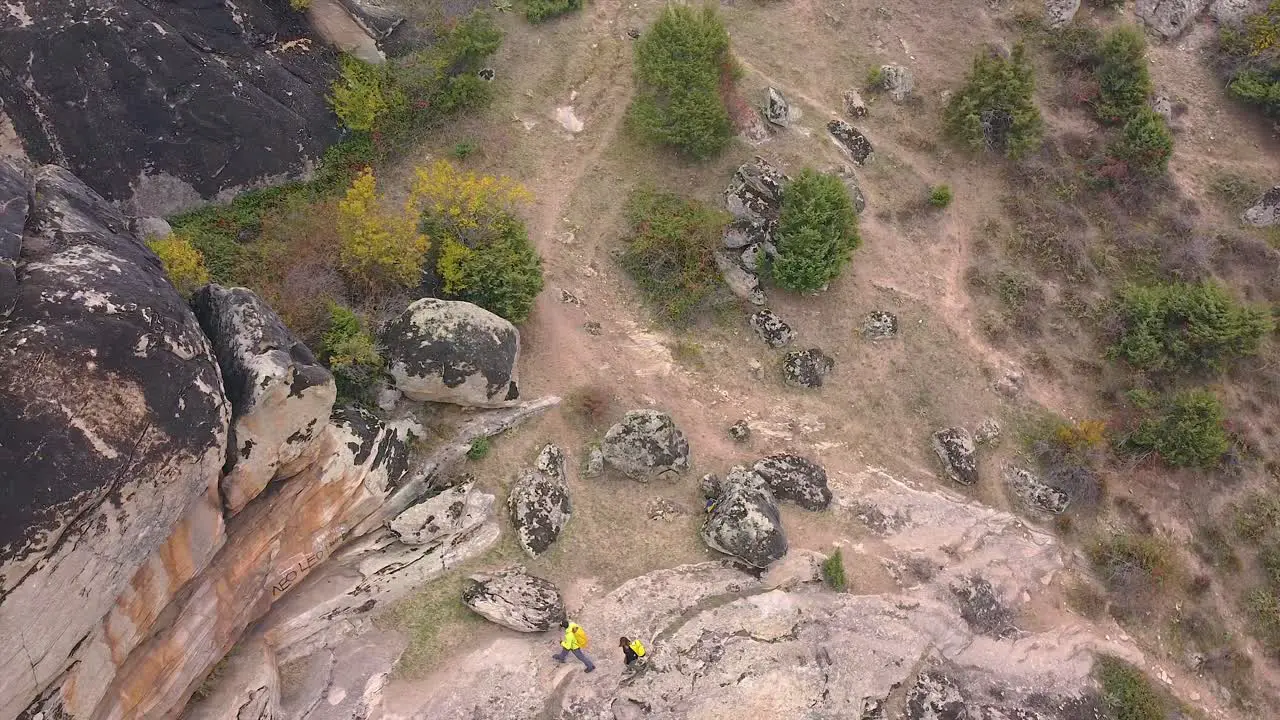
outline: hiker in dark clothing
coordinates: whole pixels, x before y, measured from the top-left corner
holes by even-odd
[[[629,640],[626,636],[620,637],[619,644],[623,651],[625,665],[629,667],[639,659],[645,657],[646,651],[642,643],[638,640]]]

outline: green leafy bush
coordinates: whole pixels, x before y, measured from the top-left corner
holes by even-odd
[[[797,291],[817,291],[838,276],[853,250],[860,245],[857,215],[843,182],[838,176],[819,173],[806,168],[796,179],[784,188],[777,234],[778,256],[766,268],[769,275],[780,287]]]
[[[1115,656],[1101,655],[1095,661],[1094,674],[1099,683],[1109,716],[1112,720],[1166,720],[1169,702],[1140,670]]]
[[[1108,159],[1124,163],[1126,177],[1135,174],[1146,177],[1155,177],[1165,172],[1173,150],[1173,138],[1163,118],[1144,105],[1125,124],[1119,137],[1112,142],[1108,149]]]
[[[653,141],[672,146],[679,152],[697,158],[704,158],[718,153],[731,139],[734,130],[719,91],[721,74],[730,63],[728,35],[716,11],[710,6],[697,10],[683,5],[668,5],[655,23],[636,44],[635,74],[636,94],[628,114],[629,121],[639,134]]]
[[[1099,94],[1093,108],[1100,121],[1111,124],[1125,123],[1145,107],[1153,88],[1144,55],[1146,46],[1144,38],[1140,31],[1130,26],[1122,26],[1116,28],[1106,35],[1099,49],[1099,62],[1096,72],[1099,85]]]
[[[1248,104],[1255,105],[1268,115],[1280,117],[1280,43],[1280,0],[1273,0],[1265,9],[1245,19],[1242,27],[1224,26],[1219,35],[1218,56],[1226,75],[1229,94]]]
[[[948,103],[944,111],[944,121],[948,134],[975,149],[992,149],[1016,158],[1038,147],[1043,133],[1043,122],[1033,99],[1035,83],[1033,70],[1025,55],[1025,48],[1019,43],[1008,59],[985,52],[975,58],[965,85]]]
[[[498,230],[497,236],[473,247],[454,242],[441,254],[438,264],[439,274],[446,279],[445,293],[449,298],[467,301],[480,306],[516,324],[522,323],[528,318],[536,298],[544,286],[541,258],[530,241],[524,223],[510,217]]]
[[[383,360],[372,337],[365,329],[360,319],[351,309],[335,303],[330,305],[330,325],[320,341],[320,358],[329,368],[334,376],[339,398],[345,401],[366,404],[371,403],[383,370]]]
[[[584,0],[524,0],[522,5],[525,16],[531,23],[538,23],[582,8]]]
[[[841,549],[837,548],[823,563],[821,569],[824,582],[832,589],[838,591],[844,591],[847,587],[847,582],[845,577],[843,561]]]
[[[664,320],[678,326],[686,325],[722,283],[714,257],[728,219],[727,215],[698,202],[672,194],[641,190],[632,195],[627,206],[627,218],[631,231],[620,263]]]
[[[491,449],[491,441],[486,437],[481,437],[474,440],[468,450],[467,454],[468,460],[477,461],[484,459],[489,453]]]
[[[368,135],[381,150],[388,151],[409,142],[422,131],[436,125],[451,114],[485,105],[491,97],[490,84],[477,75],[484,62],[501,44],[502,34],[487,13],[476,11],[457,23],[445,38],[431,47],[379,65],[372,65],[348,56],[342,58],[339,78],[334,81],[330,102],[343,125],[353,131]]]
[[[1116,534],[1097,541],[1088,548],[1088,554],[1095,568],[1112,591],[1129,591],[1164,587],[1174,585],[1183,574],[1172,547],[1158,537],[1147,535]]]
[[[953,194],[950,186],[945,184],[932,187],[929,196],[928,201],[931,206],[939,209],[948,207],[951,203],[953,198]]]
[[[1109,350],[1110,356],[1122,359],[1137,369],[1165,373],[1203,370],[1218,371],[1231,359],[1257,353],[1263,337],[1275,328],[1266,311],[1239,304],[1218,285],[1207,282],[1199,284],[1169,283],[1143,287],[1132,286],[1122,291],[1117,304],[1117,314],[1122,329],[1117,341]]]
[[[1159,415],[1145,419],[1129,438],[1129,444],[1136,448],[1154,451],[1166,462],[1173,466],[1209,468],[1215,466],[1230,446],[1224,426],[1225,414],[1221,402],[1212,392],[1202,389],[1193,389],[1176,393],[1166,402]]]

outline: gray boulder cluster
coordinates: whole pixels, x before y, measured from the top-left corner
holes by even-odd
[[[775,234],[781,207],[782,191],[789,178],[765,159],[758,157],[738,168],[724,194],[726,208],[734,219],[725,232],[723,242],[725,250],[716,253],[716,262],[729,288],[735,295],[756,305],[764,305],[765,298],[758,275],[760,258],[776,256]]]
[[[707,545],[752,567],[763,568],[780,559],[786,554],[788,547],[777,505],[778,500],[790,501],[807,510],[818,511],[828,508],[832,499],[825,470],[808,459],[789,453],[778,453],[760,460],[749,469],[742,466],[734,466],[722,481],[712,474],[702,478],[701,489],[711,505],[700,534]]]

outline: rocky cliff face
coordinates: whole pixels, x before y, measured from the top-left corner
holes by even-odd
[[[164,277],[156,257],[132,235],[119,211],[64,169],[48,165],[30,173],[0,163],[0,239],[13,264],[13,310],[0,323],[0,629],[0,718],[103,720],[175,717],[214,665],[236,647],[223,685],[190,711],[193,717],[274,718],[279,702],[276,661],[324,648],[367,626],[369,612],[497,540],[492,497],[465,501],[466,514],[447,527],[403,538],[389,527],[451,478],[475,438],[498,433],[555,403],[554,398],[475,415],[432,453],[417,458],[409,442],[425,433],[409,415],[388,422],[356,409],[333,408],[333,380],[260,300],[244,289],[206,288],[196,298],[201,322]]]
[[[336,68],[333,52],[305,37],[305,20],[282,0],[180,0],[173,2],[138,0],[14,0],[0,16],[0,118],[7,116],[32,161],[64,165],[107,199],[138,215],[165,215],[241,187],[300,172],[337,138],[337,126],[324,98]]]

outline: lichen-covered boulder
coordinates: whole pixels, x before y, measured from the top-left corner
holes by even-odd
[[[749,566],[763,568],[784,556],[788,548],[776,503],[765,482],[757,473],[739,466],[731,469],[725,479],[712,489],[718,491],[701,530],[701,536],[709,547],[738,559]]]
[[[220,482],[226,508],[231,515],[237,513],[276,477],[288,478],[312,460],[318,440],[336,399],[336,386],[332,374],[317,361],[305,344],[295,339],[275,312],[253,292],[245,288],[228,288],[213,284],[198,290],[192,299],[192,306],[204,332],[210,338],[222,372],[225,390],[233,411],[226,469]]]
[[[305,16],[284,3],[261,0],[226,2],[154,3],[131,0],[29,0],[10,6],[23,8],[0,22],[0,102],[30,159],[64,165],[98,193],[137,216],[168,215],[236,189],[304,173],[341,134],[325,98],[337,69],[336,54],[320,43],[311,41]]]
[[[1033,512],[1054,515],[1061,514],[1069,507],[1071,499],[1067,492],[1062,489],[1048,484],[1032,471],[1022,467],[1010,466],[1005,468],[1003,475],[1007,491],[1027,509]]]
[[[831,503],[832,493],[828,486],[828,479],[824,468],[803,457],[789,453],[777,453],[762,459],[754,464],[753,469],[777,499],[791,501],[806,509],[815,511],[825,509]]]
[[[1060,28],[1070,23],[1080,8],[1081,0],[1045,0],[1045,22],[1051,28]]]
[[[1243,213],[1242,222],[1257,227],[1268,227],[1280,224],[1280,184],[1270,189]]]
[[[728,428],[727,432],[732,439],[740,443],[745,443],[750,439],[751,431],[749,423],[744,419],[740,419]]]
[[[870,312],[864,319],[862,334],[869,340],[880,340],[892,338],[897,335],[899,326],[898,318],[891,312],[880,310]]]
[[[767,104],[765,110],[765,118],[772,124],[782,127],[786,127],[789,123],[789,104],[781,92],[774,88],[770,87],[767,94]]]
[[[543,632],[559,626],[566,616],[563,600],[557,587],[548,580],[528,574],[523,566],[513,566],[495,572],[472,575],[463,591],[462,601],[473,611],[496,624],[521,632]]]
[[[478,407],[497,407],[510,405],[519,398],[517,375],[520,341],[518,330],[508,321],[471,303],[424,298],[414,302],[385,329],[382,336],[388,370],[399,390],[409,399]]]
[[[787,353],[783,360],[783,370],[784,380],[786,384],[798,387],[811,388],[821,387],[824,381],[825,376],[830,373],[834,366],[834,359],[827,355],[821,350],[816,347],[801,351],[794,351]]]
[[[882,65],[879,72],[881,86],[890,96],[893,101],[900,103],[904,101],[914,88],[914,77],[912,72],[904,66],[895,64]]]
[[[749,318],[749,323],[758,336],[771,347],[776,348],[789,344],[795,338],[795,332],[785,321],[770,309],[764,308],[752,314]]]
[[[157,258],[128,231],[124,215],[63,168],[46,165],[25,178],[11,164],[0,164],[0,226],[6,253],[14,250],[13,229],[24,227],[13,307],[0,329],[0,489],[0,638],[0,717],[13,718],[72,663],[69,659],[113,606],[135,574],[165,542],[180,519],[207,496],[225,459],[228,412],[219,372],[208,343],[186,304],[166,279]]]
[[[830,134],[839,147],[846,151],[853,162],[860,166],[871,162],[874,158],[874,153],[871,143],[867,137],[847,122],[841,119],[834,119],[829,121],[827,127]]]
[[[729,231],[738,230],[747,238],[739,247],[758,242],[772,241],[781,208],[782,189],[790,179],[783,172],[761,157],[756,157],[751,162],[745,163],[737,169],[724,194],[726,208],[735,219]],[[727,247],[735,247],[727,242]]]
[[[571,516],[571,506],[565,470],[565,459],[563,451],[553,444],[547,444],[541,451],[533,468],[521,474],[511,488],[508,503],[518,544],[533,558],[546,551],[557,539]]]
[[[969,432],[961,427],[952,427],[935,432],[932,437],[932,446],[943,467],[945,474],[954,481],[963,485],[974,485],[978,480],[977,458],[974,440]]]
[[[1137,0],[1135,12],[1145,25],[1165,39],[1176,38],[1182,34],[1209,4],[1211,0]]]
[[[608,430],[601,444],[601,449],[607,466],[632,479],[644,482],[669,472],[682,473],[690,468],[690,448],[687,438],[667,413],[649,409],[641,409],[628,412],[621,421]]]
[[[763,305],[766,299],[760,283],[758,275],[742,266],[741,262],[732,256],[717,252],[714,257],[717,267],[720,271],[725,284],[734,295],[754,305]]]

